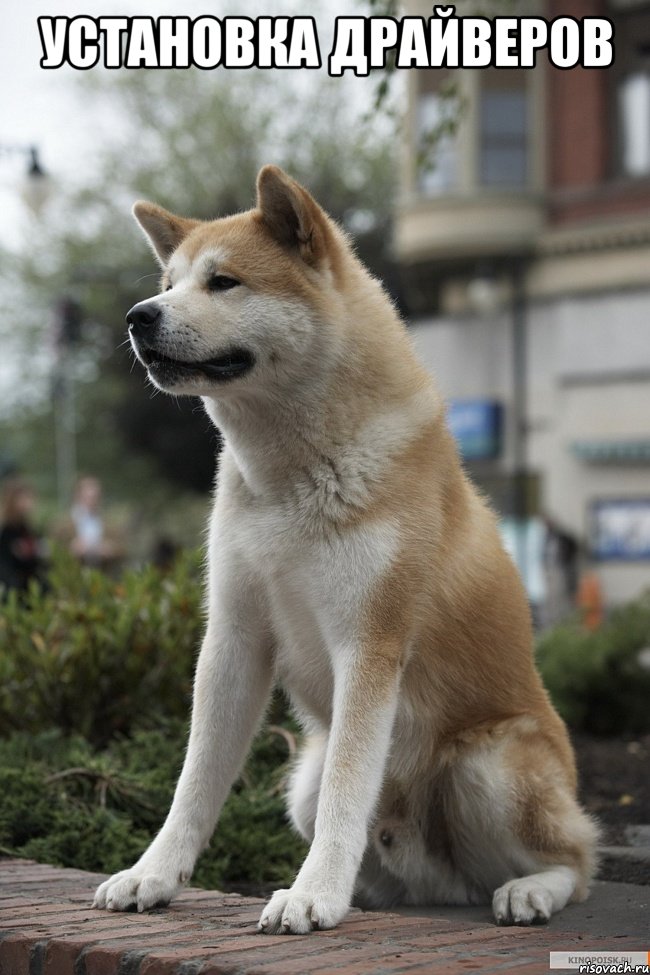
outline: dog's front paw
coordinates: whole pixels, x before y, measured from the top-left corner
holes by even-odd
[[[103,908],[114,911],[124,911],[136,909],[139,913],[155,907],[167,905],[183,885],[179,879],[161,871],[137,866],[116,874],[100,885],[96,892],[93,904],[94,908]]]
[[[276,891],[262,913],[258,927],[259,931],[269,934],[305,934],[317,929],[326,929],[335,927],[345,916],[349,908],[349,900],[328,891],[301,889],[295,885],[292,889]]]
[[[518,925],[543,924],[548,922],[551,916],[553,908],[553,900],[550,891],[537,881],[529,878],[519,878],[508,882],[496,891],[493,898],[493,910],[496,921],[501,925]]]

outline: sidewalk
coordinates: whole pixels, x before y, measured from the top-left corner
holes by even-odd
[[[446,975],[469,972],[538,975],[549,971],[549,951],[650,951],[650,887],[598,882],[586,904],[569,906],[546,927],[502,928],[493,925],[488,907],[417,909],[388,913],[352,911],[340,928],[307,936],[263,936],[255,928],[263,901],[189,888],[169,907],[140,915],[93,911],[89,906],[100,875],[16,860],[0,859],[0,975],[312,975],[397,975],[403,973]]]

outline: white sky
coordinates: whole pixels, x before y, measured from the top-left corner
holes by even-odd
[[[38,16],[113,15],[143,16],[182,15],[194,17],[211,13],[217,16],[244,14],[248,16],[306,14],[321,10],[318,33],[324,63],[329,49],[329,32],[337,15],[355,12],[355,5],[338,0],[322,0],[306,9],[300,0],[217,0],[75,0],[8,0],[3,6],[3,22],[0,37],[0,145],[37,145],[45,168],[55,181],[74,181],[92,161],[110,134],[97,125],[84,107],[83,92],[84,72],[77,72],[67,66],[53,70],[41,69],[39,64],[42,53],[37,21]],[[24,222],[24,204],[20,197],[20,189],[26,168],[26,159],[0,153],[0,244],[17,245]]]

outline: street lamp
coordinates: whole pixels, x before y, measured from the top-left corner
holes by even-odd
[[[528,372],[527,351],[528,341],[526,275],[527,263],[524,257],[514,261],[512,265],[512,348],[513,444],[513,509],[515,529],[516,560],[525,585],[529,583],[528,574],[527,528],[528,524]]]
[[[82,311],[78,303],[70,297],[65,296],[60,299],[55,310],[54,335],[55,360],[52,389],[54,409],[58,501],[62,511],[69,505],[77,472],[77,423],[74,376],[74,351],[81,338]]]
[[[39,150],[36,145],[14,144],[0,144],[0,156],[24,156],[27,161],[26,177],[21,190],[21,195],[26,205],[34,214],[38,215],[47,201],[51,191],[51,180],[41,162]]]
[[[58,498],[62,508],[69,503],[76,470],[76,423],[73,374],[70,352],[79,340],[81,321],[81,312],[77,304],[65,296],[59,302],[55,310],[54,335],[55,360],[52,391],[53,395]],[[20,190],[21,197],[27,207],[35,216],[39,216],[51,193],[51,181],[41,162],[39,150],[36,145],[6,144],[0,143],[0,157],[24,156],[27,164],[24,183]]]

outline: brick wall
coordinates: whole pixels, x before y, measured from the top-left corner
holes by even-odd
[[[602,183],[606,177],[609,151],[608,146],[609,136],[607,94],[607,71],[577,68],[562,70],[549,67],[547,71],[548,111],[547,133],[549,157],[549,186],[550,190],[588,187]],[[588,16],[604,16],[604,5],[598,0],[549,0],[549,17],[570,16],[579,19]]]
[[[616,97],[614,68],[602,70],[577,68],[562,70],[547,67],[547,141],[549,212],[550,222],[555,225],[650,214],[650,179],[626,179],[615,172],[617,128],[614,116]],[[570,16],[577,18],[612,15],[603,0],[549,0],[549,17]]]

